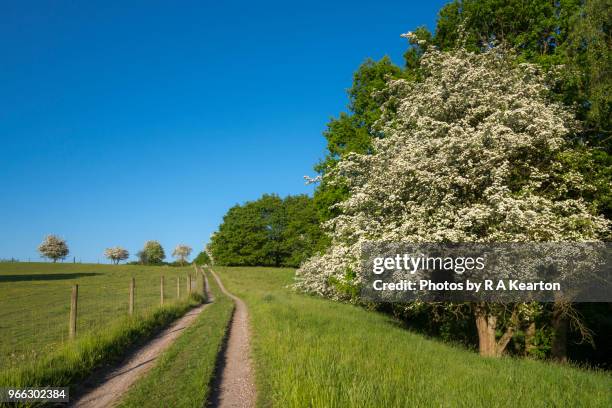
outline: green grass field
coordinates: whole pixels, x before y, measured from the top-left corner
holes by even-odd
[[[69,386],[72,388],[91,374],[94,369],[104,366],[112,366],[123,358],[127,350],[137,347],[194,306],[202,302],[200,294],[194,294],[187,298],[133,317],[127,316],[114,320],[102,329],[87,333],[74,340],[58,346],[52,351],[34,360],[28,360],[17,366],[0,370],[0,387],[6,386],[15,387]]]
[[[133,276],[136,280],[135,312],[139,314],[150,312],[160,305],[160,275],[165,277],[165,295],[168,305],[177,300],[177,277],[181,280],[181,298],[186,299],[188,274],[196,275],[192,267],[171,267],[49,263],[0,263],[0,370],[8,369],[43,358],[67,342],[71,289],[74,284],[79,284],[77,337],[81,337],[97,329],[103,329],[113,322],[125,317],[128,313],[129,281]],[[194,285],[200,289],[201,277]]]
[[[209,396],[211,382],[214,372],[217,355],[221,348],[223,339],[226,333],[233,308],[233,302],[219,290],[215,280],[209,276],[210,287],[214,298],[214,303],[208,305],[190,328],[186,330],[172,346],[161,356],[153,369],[132,387],[119,406],[124,407],[203,407]]]
[[[590,371],[539,361],[506,358],[498,359],[481,358],[473,352],[432,340],[404,329],[392,318],[354,306],[294,293],[286,287],[292,283],[293,271],[288,269],[254,268],[216,268],[229,291],[244,299],[249,308],[253,333],[253,350],[256,367],[259,406],[290,407],[438,407],[442,406],[497,407],[531,406],[612,407],[612,376],[608,373]]]

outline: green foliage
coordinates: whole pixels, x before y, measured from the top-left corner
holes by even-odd
[[[612,13],[612,0],[587,0],[582,7],[570,17],[570,28],[567,40],[563,45],[563,50],[568,68],[565,77],[568,84],[565,88],[576,91],[568,99],[577,101],[579,117],[585,121],[587,126],[585,132],[589,134],[595,145],[600,145],[606,147],[609,154],[612,146],[611,134],[612,99],[612,57],[611,53],[612,45],[612,38],[610,17]]]
[[[348,108],[350,113],[342,112],[338,118],[333,118],[328,124],[324,135],[327,140],[328,153],[326,159],[315,167],[317,171],[324,173],[333,166],[335,162],[350,152],[365,153],[371,151],[371,138],[376,135],[374,125],[380,116],[380,108],[384,100],[384,96],[375,92],[384,88],[388,77],[396,77],[401,73],[401,69],[392,63],[389,57],[385,56],[379,62],[369,59],[364,62],[353,75],[353,86],[348,90],[349,102]]]
[[[566,171],[580,174],[583,178],[586,184],[594,186],[594,189],[580,192],[582,196],[591,206],[594,213],[602,213],[607,219],[612,219],[612,185],[610,181],[612,180],[612,156],[604,151],[597,149],[589,149],[579,146],[574,149],[569,150],[560,156],[559,159]],[[571,190],[566,193],[571,196]]]
[[[157,265],[162,264],[165,257],[165,253],[163,248],[159,242],[151,240],[146,242],[142,251],[138,252],[139,259],[142,264],[153,265]]]
[[[218,232],[213,235],[210,246],[215,263],[221,265],[235,265],[250,266],[254,265],[297,266],[319,248],[322,234],[318,225],[318,218],[312,199],[305,195],[290,196],[282,200],[278,195],[266,195],[257,200],[232,207],[225,216]]]
[[[547,60],[552,63],[558,47],[567,39],[571,18],[579,8],[580,0],[562,0],[558,1],[538,0],[531,1],[517,0],[456,0],[440,9],[435,35],[434,43],[444,50],[455,48],[462,43],[471,51],[479,51],[493,44],[505,43],[521,52],[527,60]]]
[[[197,264],[198,265],[210,265],[211,261],[209,255],[205,252],[207,251],[201,251],[196,257],[193,262]]]
[[[323,234],[319,226],[317,214],[313,199],[305,195],[287,196],[283,202],[283,209],[285,218],[283,229],[281,233],[281,243],[282,253],[286,255],[285,260],[279,264],[285,266],[299,266],[306,259],[315,252],[321,249]]]

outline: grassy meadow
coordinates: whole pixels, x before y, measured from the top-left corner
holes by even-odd
[[[370,407],[438,407],[443,406],[500,407],[529,406],[538,407],[561,406],[608,407],[612,405],[612,376],[608,373],[587,370],[534,360],[505,358],[498,359],[482,358],[473,352],[424,337],[406,330],[392,318],[351,305],[294,293],[287,287],[292,283],[293,273],[292,269],[217,267],[226,288],[246,301],[250,311],[259,406],[292,407],[345,407],[349,406]]]
[[[177,300],[177,279],[180,279],[181,299],[187,299],[187,274],[195,275],[192,266],[179,267],[140,266],[61,263],[0,263],[0,371],[11,369],[47,356],[67,343],[71,292],[72,285],[79,284],[77,327],[77,339],[95,331],[98,335],[114,322],[118,322],[128,314],[129,282],[132,277],[136,279],[135,300],[135,314],[140,315],[154,311],[160,305],[160,275],[165,279],[164,291],[167,304],[171,304]],[[201,278],[197,277],[196,288],[201,288]]]
[[[152,370],[132,387],[119,405],[121,407],[203,407],[210,395],[211,385],[218,354],[221,349],[223,340],[226,334],[234,306],[233,301],[221,292],[214,278],[209,275],[210,288],[214,298],[214,302],[208,305],[191,327],[189,327],[169,349],[163,353]]]

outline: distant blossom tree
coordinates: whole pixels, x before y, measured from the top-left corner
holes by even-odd
[[[64,259],[69,253],[69,249],[67,244],[65,240],[55,235],[48,235],[39,246],[38,250],[43,257],[53,260],[54,264],[59,259]]]
[[[175,248],[172,254],[173,257],[178,259],[181,263],[183,266],[192,251],[192,248],[187,245],[183,244],[178,244]]]
[[[118,264],[120,261],[125,260],[129,258],[129,252],[125,249],[119,246],[108,248],[107,248],[104,253],[105,257],[111,260],[114,264]]]

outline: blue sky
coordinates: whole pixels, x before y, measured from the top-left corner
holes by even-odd
[[[406,44],[399,34],[423,24],[433,29],[437,12],[446,1],[373,1],[363,2],[350,1],[268,2],[72,1],[4,2],[0,5],[0,189],[0,258],[40,259],[35,249],[45,234],[54,233],[67,239],[73,256],[85,262],[103,262],[102,252],[107,246],[122,245],[134,254],[148,238],[159,240],[169,254],[176,243],[189,243],[197,254],[230,206],[273,192],[282,195],[312,192],[313,187],[304,185],[302,175],[313,175],[312,167],[325,153],[322,133],[329,118],[345,109],[352,74],[364,59],[388,55],[400,65]]]

